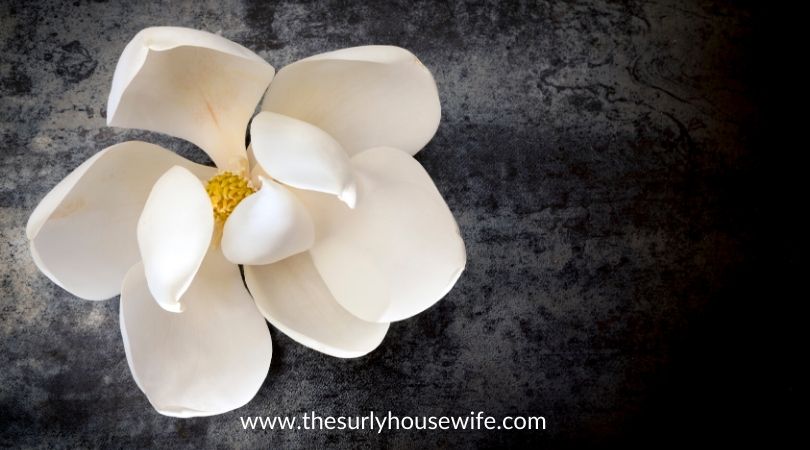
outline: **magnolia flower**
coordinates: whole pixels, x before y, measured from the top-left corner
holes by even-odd
[[[210,156],[217,168],[196,164],[156,145],[132,140],[106,148],[85,161],[47,194],[31,215],[26,229],[34,262],[52,281],[79,298],[102,301],[120,294],[120,324],[127,360],[134,379],[158,413],[179,417],[214,415],[243,406],[255,395],[268,373],[272,350],[267,321],[299,343],[326,354],[346,358],[362,356],[379,346],[391,322],[406,319],[430,307],[452,288],[466,264],[465,249],[454,218],[426,171],[412,157],[435,135],[441,115],[436,85],[430,73],[410,51],[390,46],[355,47],[305,58],[278,71],[246,48],[214,34],[182,28],[160,27],[141,30],[125,48],[115,70],[107,110],[107,125],[158,131],[193,142]],[[250,121],[263,94],[261,112]],[[249,122],[251,146],[244,145]]]

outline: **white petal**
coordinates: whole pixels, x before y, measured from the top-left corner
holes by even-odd
[[[245,135],[248,122],[274,74],[274,69],[260,57],[243,47],[220,36],[202,31],[175,27],[153,27],[140,31],[125,48],[116,67],[107,108],[107,124],[113,126],[145,129],[169,134],[189,140],[206,151],[220,169],[231,170],[245,157]]]
[[[244,264],[259,265],[272,263],[308,249],[312,246],[314,239],[314,226],[306,209],[285,187],[271,180],[263,179],[261,189],[240,202],[225,222],[221,244],[223,252],[228,260],[236,264]]]
[[[121,329],[128,363],[134,379],[156,410],[162,414],[179,417],[204,416],[223,413],[244,405],[255,395],[266,377],[271,360],[272,346],[267,325],[243,285],[238,268],[225,260],[217,249],[211,248],[197,276],[182,298],[187,310],[179,314],[169,313],[157,305],[147,286],[142,263],[135,265],[127,275],[122,288],[120,311]]]
[[[269,112],[262,112],[253,119],[251,126],[251,144],[253,156],[265,172],[280,182],[297,188],[333,194],[338,196],[352,208],[354,204],[354,183],[348,156],[339,143],[327,133],[312,124],[280,114]]]
[[[389,327],[389,323],[372,323],[361,320],[348,312],[338,304],[316,270],[308,253],[302,253],[276,263],[262,266],[245,266],[244,270],[246,283],[259,309],[267,320],[285,334],[303,345],[326,354],[343,358],[351,358],[365,355],[377,347],[382,341]]]
[[[153,296],[164,309],[178,313],[186,306],[181,304],[180,299],[188,288],[201,264],[209,246],[214,228],[214,219],[211,202],[200,180],[189,171],[179,166],[175,166],[167,171],[155,184],[147,200],[137,226],[137,238],[150,290]]]
[[[378,148],[368,150],[353,157],[352,162],[358,187],[358,203],[353,211],[328,196],[301,191],[302,196],[316,223],[316,243],[310,251],[315,265],[335,299],[351,313],[366,321],[389,322],[405,319],[426,309],[444,296],[454,285],[464,268],[466,261],[465,247],[453,216],[427,173],[412,157],[396,149]]]
[[[180,165],[205,178],[214,174],[214,169],[196,164],[158,146],[138,141],[129,141],[109,147],[97,153],[74,170],[45,196],[30,216],[26,231],[34,261],[43,273],[57,284],[78,297],[94,300],[107,299],[118,294],[125,274],[133,264],[140,260],[136,236],[136,225],[144,204],[155,181],[172,166]]]
[[[414,155],[432,138],[438,128],[441,112],[437,88],[430,71],[410,52],[401,48],[389,46],[364,46],[329,52],[301,60],[280,70],[265,97],[262,109],[283,114],[309,122],[324,130],[340,142],[350,155],[377,146],[392,146]]]

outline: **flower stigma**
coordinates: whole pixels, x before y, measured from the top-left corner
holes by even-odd
[[[220,173],[213,177],[207,182],[206,189],[211,201],[215,218],[218,222],[223,223],[242,200],[255,192],[251,182],[247,178],[228,171]]]

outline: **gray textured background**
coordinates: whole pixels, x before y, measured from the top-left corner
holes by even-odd
[[[753,404],[758,375],[767,374],[775,398],[790,397],[791,381],[744,358],[767,327],[745,321],[751,311],[743,296],[758,276],[761,197],[754,149],[762,137],[755,55],[757,15],[746,7],[709,2],[417,2],[371,3],[230,0],[189,3],[30,2],[0,6],[0,136],[0,445],[154,445],[196,448],[205,445],[349,446],[366,442],[394,447],[496,445],[531,441],[566,446],[653,438],[670,442],[699,431],[727,432],[727,413]],[[27,249],[24,226],[32,208],[69,171],[105,146],[135,138],[158,143],[203,163],[206,157],[190,144],[155,134],[104,127],[106,97],[119,52],[139,29],[154,25],[179,25],[219,32],[257,52],[278,68],[304,56],[343,47],[373,43],[398,45],[412,50],[436,76],[444,113],[437,135],[417,159],[427,168],[456,216],[468,247],[468,269],[445,300],[416,318],[393,325],[383,344],[367,358],[340,361],[306,349],[273,329],[274,355],[268,379],[254,400],[238,411],[211,418],[177,420],[156,415],[129,375],[118,328],[118,301],[84,303],[58,288],[37,271]],[[351,415],[390,410],[399,415],[461,415],[480,410],[492,415],[545,415],[550,430],[543,432],[390,432],[241,431],[239,415],[291,415],[311,410],[322,414]],[[765,348],[753,346],[751,357],[765,356]]]

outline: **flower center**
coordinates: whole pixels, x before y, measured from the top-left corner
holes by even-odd
[[[207,183],[206,190],[211,200],[215,219],[220,222],[224,222],[242,200],[255,192],[250,181],[244,177],[227,171],[218,174],[210,179]]]

